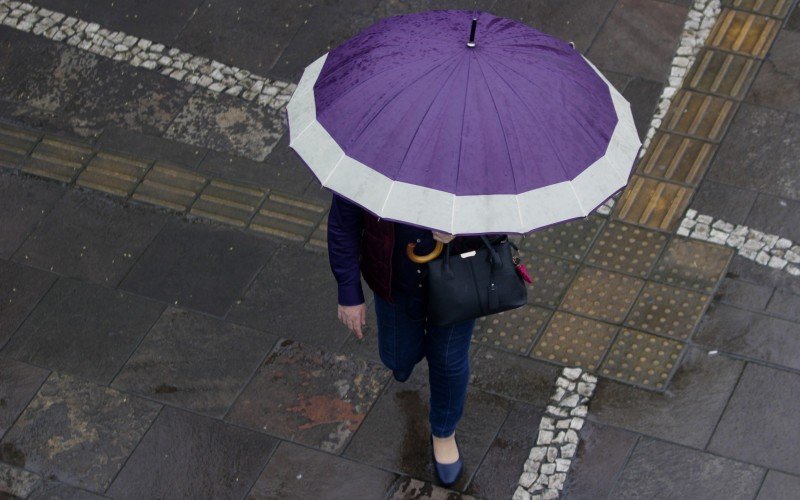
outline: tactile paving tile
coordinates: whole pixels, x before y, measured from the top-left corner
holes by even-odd
[[[266,190],[247,185],[213,179],[205,188],[192,206],[190,212],[191,214],[216,220],[240,227],[245,227],[257,209],[260,203],[266,194]]]
[[[326,213],[325,217],[313,231],[309,240],[306,244],[306,248],[310,249],[327,251],[328,214]]]
[[[577,277],[568,291],[560,308],[572,312],[613,323],[620,324],[626,316],[643,286],[644,280],[609,271],[588,267],[580,269]]]
[[[657,131],[646,153],[638,166],[638,173],[694,186],[698,185],[709,164],[716,146],[710,143],[661,131]]]
[[[586,254],[592,242],[604,223],[603,217],[594,215],[542,229],[529,233],[522,241],[520,249],[553,255],[564,258],[575,260],[581,260]]]
[[[305,241],[311,234],[320,221],[325,211],[326,207],[287,195],[272,192],[264,202],[262,206],[253,218],[249,227],[253,230],[296,241]]]
[[[609,347],[619,327],[595,320],[558,311],[553,316],[542,335],[534,346],[531,356],[537,358],[570,366],[580,367],[590,371],[596,371],[605,353]]]
[[[572,261],[557,258],[552,256],[537,254],[520,250],[520,256],[534,283],[527,284],[529,303],[536,303],[555,308],[559,303],[575,275],[578,265]]]
[[[657,334],[664,335],[685,341],[690,339],[704,311],[710,300],[711,296],[692,291],[652,282],[648,282],[630,313],[625,323],[631,327]]]
[[[791,6],[793,0],[724,0],[723,5],[730,6],[737,9],[749,11],[781,18],[785,17]]]
[[[145,174],[149,166],[149,162],[131,157],[114,153],[99,152],[89,163],[79,176],[76,182],[79,185],[124,197],[128,197]]]
[[[590,264],[620,272],[646,278],[667,241],[667,236],[656,231],[618,222],[610,222],[597,238],[586,260]]]
[[[623,328],[618,334],[600,368],[600,374],[606,377],[656,390],[663,390],[666,386],[685,346],[683,343],[631,329]]]
[[[758,69],[758,60],[744,56],[722,51],[705,48],[699,53],[695,63],[685,79],[685,86],[691,89],[714,94],[739,100],[743,99]]]
[[[92,149],[85,144],[60,138],[46,137],[37,144],[31,155],[24,163],[22,170],[31,174],[53,179],[68,183],[72,182],[92,155]]]
[[[0,123],[0,167],[15,168],[19,167],[25,158],[31,151],[39,138],[39,135],[29,131]]]
[[[136,189],[132,197],[133,199],[166,207],[182,212],[189,208],[206,183],[206,179],[202,176],[188,170],[162,162],[157,162],[150,170]]]
[[[662,129],[672,131],[706,140],[717,142],[721,139],[732,117],[737,105],[736,101],[689,90],[682,89],[677,92],[671,105],[662,123]]]
[[[612,215],[618,219],[644,226],[665,231],[672,231],[678,224],[689,203],[693,193],[692,189],[666,181],[662,181],[637,175],[633,175],[629,184],[619,201],[615,205]]]
[[[652,273],[652,279],[668,284],[700,291],[706,293],[712,293],[715,289],[733,255],[733,249],[722,246],[701,241],[675,237],[668,245]]]
[[[718,18],[711,33],[706,42],[707,46],[755,57],[764,58],[780,28],[780,21],[762,15],[729,9],[723,9]]]
[[[552,312],[547,309],[531,305],[526,306],[480,318],[475,327],[473,336],[474,342],[491,346],[517,353],[527,354],[531,347],[538,333],[545,325]]]

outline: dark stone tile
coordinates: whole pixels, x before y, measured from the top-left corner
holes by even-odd
[[[168,307],[113,381],[112,386],[124,391],[138,393],[146,397],[216,417],[222,417],[278,337],[228,323],[194,312]]]
[[[600,380],[591,404],[591,418],[620,427],[673,442],[702,449],[709,439],[742,370],[742,362],[722,356],[708,356],[704,350],[690,348],[683,358],[666,391],[662,393],[646,391],[605,379]]]
[[[630,453],[636,442],[637,435],[630,433],[587,420],[580,432],[580,441],[562,492],[563,498],[578,500],[586,499],[609,498],[609,494],[614,485],[615,478],[622,469]]]
[[[65,188],[55,183],[7,172],[0,172],[0,235],[0,258],[9,258],[34,228],[45,216],[64,194]]]
[[[33,490],[26,500],[50,500],[59,499],[82,500],[99,500],[106,499],[107,497],[61,483],[57,481],[49,480],[45,478],[37,489]]]
[[[707,180],[701,184],[690,206],[700,213],[724,220],[734,224],[744,224],[757,195],[755,191],[748,190]]]
[[[389,378],[390,372],[377,364],[303,345],[290,340],[280,340],[236,401],[226,417],[227,420],[289,440],[335,453],[341,452],[359,427]]]
[[[761,360],[800,370],[800,324],[720,304],[711,307],[701,323],[694,340],[698,344],[707,346],[748,358]]]
[[[758,190],[776,196],[800,200],[800,184],[796,172],[796,161],[800,154],[800,142],[787,139],[800,136],[800,115],[742,103],[710,167],[706,178],[745,188]]]
[[[113,498],[242,498],[256,479],[268,460],[278,441],[274,438],[256,432],[225,424],[219,420],[197,415],[166,406],[162,411],[116,478],[106,493]]]
[[[642,437],[637,444],[609,498],[695,498],[727,500],[733,498],[754,498],[765,472],[762,468],[673,444]]]
[[[800,9],[795,5],[786,22],[784,29],[795,32],[800,32]]]
[[[348,499],[353,498],[382,498],[394,481],[396,475],[326,453],[310,449],[287,442],[281,442],[265,469],[248,495],[249,499],[328,498]]]
[[[303,192],[303,198],[314,203],[325,206],[329,206],[331,202],[331,191],[320,184],[316,177],[312,177],[312,180]]]
[[[407,383],[392,383],[377,401],[345,452],[344,456],[389,470],[403,473],[424,481],[436,481],[431,457],[430,430],[428,421],[429,403],[429,394],[428,384],[412,377]],[[464,463],[464,467],[461,478],[451,487],[455,490],[463,491],[469,483],[478,465],[488,449],[511,408],[511,401],[469,387],[463,416],[456,431],[459,447]]]
[[[0,260],[0,298],[0,302],[3,306],[0,310],[0,349],[38,303],[41,298],[55,281],[56,276],[46,272],[14,263]]]
[[[749,282],[761,285],[782,288],[795,294],[800,294],[800,280],[784,271],[765,266],[740,256],[735,256],[728,270],[728,274]]]
[[[676,49],[687,13],[686,7],[653,0],[620,0],[611,12],[588,52],[589,59],[597,66],[659,82],[666,82],[669,75],[671,61]]]
[[[487,453],[476,472],[467,492],[474,495],[485,498],[511,498],[516,490],[523,465],[536,441],[537,436],[535,431],[539,426],[543,411],[536,407],[521,403],[516,403],[493,441]]]
[[[770,313],[778,315],[800,322],[800,295],[794,294],[788,291],[781,289],[777,289],[771,299],[766,309],[768,313]]]
[[[326,255],[305,251],[293,245],[281,247],[257,276],[243,296],[231,309],[228,318],[232,321],[281,336],[329,347],[337,347],[351,334],[337,319],[337,286]],[[297,307],[299,297],[302,297],[303,307]]]
[[[655,268],[651,274],[652,279],[671,285],[692,289],[705,293],[713,293],[722,278],[733,254],[733,250],[713,244],[701,241],[674,237],[662,254]]]
[[[759,285],[751,283],[734,278],[726,277],[722,281],[714,300],[727,304],[758,311],[762,311],[766,308],[774,289],[772,287]]]
[[[490,8],[493,14],[518,20],[530,25],[539,30],[567,41],[574,41],[577,49],[585,54],[615,3],[613,0],[604,0],[588,2],[577,0],[537,0],[522,2],[514,0],[499,0]]]
[[[0,460],[66,483],[96,492],[104,492],[159,412],[160,405],[60,373],[52,372],[34,398],[0,443]]]
[[[768,195],[760,192],[746,221],[746,225],[764,232],[778,235],[796,242],[800,239],[800,201],[788,200]]]
[[[277,244],[236,230],[205,223],[189,223],[182,221],[170,221],[159,234],[122,283],[122,288],[151,297],[207,312],[221,317],[239,296],[256,273],[275,251]]]
[[[94,78],[87,79],[81,83],[81,90],[63,109],[68,128],[78,135],[86,137],[99,135],[105,127],[111,124],[130,130],[147,134],[162,135],[195,90],[194,86],[168,78],[150,70],[130,66],[126,63],[103,59],[96,65]]]
[[[38,132],[45,132],[51,135],[64,135],[63,131],[65,128],[63,116],[59,113],[40,109],[27,104],[0,98],[0,116],[5,122],[30,129],[34,129]]]
[[[28,498],[29,494],[33,490],[40,484],[42,480],[41,476],[11,465],[0,462],[0,498],[4,499],[9,499]]]
[[[156,160],[156,159],[189,167],[196,167],[209,151],[205,148],[180,142],[144,134],[134,131],[121,128],[114,125],[108,125],[98,139],[97,146],[102,149],[130,153],[142,158]]]
[[[633,114],[634,122],[639,133],[640,138],[644,140],[654,113],[655,109],[664,86],[664,84],[659,82],[653,81],[638,77],[634,77],[627,85],[622,93],[625,98],[630,102]]]
[[[167,217],[148,208],[127,204],[93,192],[70,190],[55,206],[48,215],[14,255],[15,261],[61,274],[109,286],[115,286],[125,275],[139,256],[165,224]]]
[[[394,492],[391,497],[388,497],[389,500],[473,500],[474,497],[438,486],[427,481],[423,481],[405,476],[401,476],[392,488]]]
[[[746,98],[747,101],[756,104],[800,113],[800,54],[797,49],[800,44],[800,32],[782,30],[779,34],[771,48]]]
[[[0,438],[3,436],[31,399],[49,374],[47,370],[30,365],[5,357],[0,357],[0,407]]]
[[[106,384],[111,380],[161,313],[164,306],[152,301],[106,288],[62,278],[50,290],[8,343],[2,351],[3,355]]]
[[[471,381],[473,385],[484,390],[507,397],[527,402],[542,407],[546,406],[555,385],[555,381],[560,371],[558,367],[528,358],[485,347],[475,353],[473,366],[471,368]]]
[[[800,393],[800,375],[752,363],[748,363],[708,446],[708,450],[718,454],[800,475],[800,463],[797,459],[797,451],[800,447],[800,435],[796,431],[800,426],[800,414],[797,410],[797,398],[786,396]]]
[[[251,102],[226,94],[218,93],[199,87],[192,95],[171,123],[163,137],[202,147],[237,155],[259,161],[264,160],[284,133],[287,123],[284,109],[277,111],[270,107]]]
[[[625,88],[635,77],[621,73],[603,69],[604,68],[598,68],[614,87],[621,93]]]
[[[380,0],[375,8],[372,12],[372,16],[376,19],[382,19],[387,17],[431,10],[463,9],[465,6],[464,2],[460,0]],[[480,10],[489,10],[495,0],[472,0],[474,1],[465,7],[472,8],[475,3],[474,8]],[[498,13],[496,6],[490,10],[497,15],[504,15]]]
[[[773,470],[769,470],[756,500],[791,500],[795,498],[800,490],[800,477],[787,474]]]
[[[76,16],[80,16],[82,12],[82,8],[84,8],[87,0],[43,0],[39,1],[38,0],[36,5],[45,8],[70,15]]]

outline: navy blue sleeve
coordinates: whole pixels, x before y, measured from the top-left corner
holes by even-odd
[[[328,218],[327,244],[330,266],[338,285],[338,304],[347,306],[358,305],[364,303],[364,298],[360,276],[360,251],[363,226],[363,209],[334,193]]]

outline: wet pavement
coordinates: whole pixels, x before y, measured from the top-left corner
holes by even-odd
[[[289,148],[283,111],[0,24],[0,498],[307,498],[511,498],[562,366],[580,366],[600,377],[565,486],[563,498],[794,498],[800,489],[798,393],[800,388],[800,278],[741,257],[730,248],[675,235],[686,209],[798,241],[800,106],[798,63],[800,12],[795,2],[727,0],[716,26],[615,210],[537,232],[521,241],[524,257],[534,278],[528,307],[480,320],[472,345],[472,380],[459,433],[466,473],[449,491],[435,485],[427,433],[427,368],[423,362],[407,383],[396,383],[378,359],[371,297],[365,341],[358,341],[335,320],[335,284],[323,249],[329,196]],[[397,0],[283,2],[137,1],[41,0],[33,4],[253,72],[286,86],[297,82],[305,64],[379,18],[429,8],[472,8],[474,2]],[[478,6],[574,41],[630,101],[643,138],[668,77],[690,1],[651,0],[480,0]]]

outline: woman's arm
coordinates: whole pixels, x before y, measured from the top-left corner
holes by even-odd
[[[328,219],[327,243],[330,266],[338,284],[338,304],[345,306],[352,306],[365,303],[360,276],[360,251],[363,226],[363,209],[342,197],[334,193]]]

